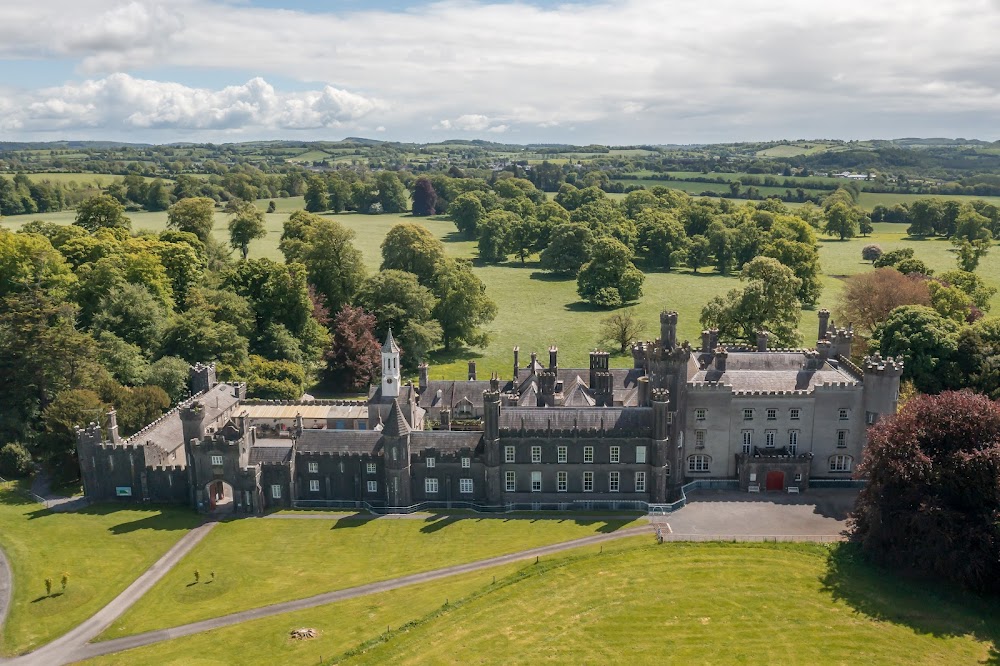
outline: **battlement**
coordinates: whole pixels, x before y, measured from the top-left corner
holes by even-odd
[[[734,391],[733,396],[744,397],[802,397],[810,395],[810,391],[804,390],[777,390],[773,391]]]
[[[874,355],[865,357],[864,362],[864,374],[872,374],[890,377],[896,377],[901,375],[904,368],[902,360],[891,357],[883,359],[877,351]]]
[[[732,392],[732,385],[718,382],[688,382],[687,386],[689,390],[700,391],[719,391]]]
[[[850,359],[845,357],[842,355],[838,355],[837,360],[843,369],[859,381],[863,381],[864,373],[860,367],[853,363]]]
[[[182,466],[173,466],[156,465],[150,466],[147,469],[154,472],[167,473],[174,473],[185,472],[186,468]]]
[[[669,390],[664,388],[653,388],[650,393],[652,402],[666,403],[669,402],[669,398],[670,394]]]
[[[111,442],[102,442],[96,446],[103,451],[130,452],[143,452],[144,446],[140,444],[118,444]]]
[[[203,396],[203,392],[199,392],[185,400],[180,402],[155,420],[151,422],[135,433],[124,440],[124,443],[128,443],[134,440],[138,440],[155,427],[182,409],[187,407]]]
[[[365,400],[337,399],[319,399],[306,401],[298,400],[280,400],[258,399],[247,399],[241,402],[242,405],[272,406],[365,406],[369,403]]]
[[[519,438],[528,439],[533,438],[546,439],[550,438],[559,439],[595,439],[609,437],[609,431],[603,428],[595,429],[558,429],[554,430],[511,428],[503,428],[499,431],[508,438]],[[636,437],[649,437],[649,430],[615,430],[609,438],[618,439],[624,439]]]
[[[860,382],[849,382],[846,381],[842,382],[825,382],[815,387],[815,390],[830,390],[853,389],[859,388],[861,386]]]

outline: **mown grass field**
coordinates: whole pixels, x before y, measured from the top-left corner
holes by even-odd
[[[1000,654],[1000,608],[997,603],[895,576],[862,561],[852,545],[691,543],[650,544],[649,537],[634,537],[602,546],[581,548],[534,562],[516,564],[185,637],[88,661],[89,666],[164,664],[337,664],[664,663],[939,664],[994,663]],[[320,637],[309,642],[289,639],[289,630],[301,627],[316,628]]]
[[[631,524],[632,520],[606,519],[527,519],[482,518],[435,514],[425,518],[402,519],[330,518],[237,520],[219,525],[144,597],[101,636],[106,639],[184,624],[225,614],[410,574],[615,530]],[[194,583],[194,570],[201,572],[201,583]]]
[[[10,561],[14,577],[13,604],[3,630],[0,654],[17,654],[46,643],[65,633],[96,612],[124,589],[201,519],[192,512],[181,509],[128,509],[107,505],[93,506],[76,513],[53,513],[16,492],[13,483],[0,484],[0,543]],[[61,591],[60,580],[64,572],[70,574],[66,592]],[[46,597],[45,578],[53,579],[53,595]]]

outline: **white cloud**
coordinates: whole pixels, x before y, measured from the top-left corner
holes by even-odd
[[[57,58],[74,62],[80,77],[107,82],[122,72],[168,70],[171,77],[196,76],[205,71],[249,72],[244,78],[297,78],[313,88],[312,93],[281,94],[247,85],[199,93],[176,91],[167,83],[146,86],[139,97],[118,93],[45,94],[25,91],[37,114],[50,114],[68,127],[118,122],[125,128],[204,127],[322,128],[364,117],[405,139],[429,136],[434,130],[484,136],[511,130],[526,140],[552,139],[576,129],[575,140],[671,141],[792,136],[946,133],[996,136],[1000,110],[1000,40],[1000,7],[990,0],[948,3],[937,0],[841,0],[833,11],[828,4],[778,0],[748,4],[737,0],[623,0],[541,7],[520,1],[443,0],[395,12],[366,9],[366,3],[352,3],[353,11],[302,12],[254,7],[234,0],[157,0],[123,3],[116,0],[50,0],[38,3],[4,3],[0,8],[0,58]],[[110,103],[137,108],[107,115]],[[67,84],[66,88],[87,89],[92,80]],[[144,99],[149,89],[157,104]]]

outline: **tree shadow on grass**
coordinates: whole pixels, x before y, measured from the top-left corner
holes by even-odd
[[[567,273],[555,273],[538,270],[536,270],[529,275],[529,279],[547,282],[566,282],[575,281],[575,276]]]
[[[361,527],[373,518],[371,514],[364,512],[358,512],[351,515],[339,517],[335,520],[330,530]]]
[[[433,514],[425,520],[425,524],[420,528],[420,532],[425,533],[433,533],[443,529],[457,522],[466,518],[460,515],[446,514]]]
[[[987,664],[1000,665],[1000,599],[983,597],[956,588],[939,581],[929,581],[906,576],[877,566],[865,558],[858,543],[841,543],[831,549],[826,573],[821,580],[824,591],[830,593],[835,600],[844,602],[856,612],[878,621],[903,625],[918,633],[941,638],[970,635],[979,641],[991,644]]]
[[[449,350],[441,349],[431,352],[429,355],[430,362],[434,365],[442,365],[460,361],[476,360],[485,357],[481,351],[472,349],[464,346],[456,346]]]

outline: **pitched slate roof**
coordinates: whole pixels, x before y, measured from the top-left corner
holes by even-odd
[[[296,447],[299,452],[306,453],[339,453],[374,454],[381,446],[382,433],[374,431],[362,431],[311,429],[305,429],[297,440]]]
[[[393,400],[392,406],[383,427],[382,434],[386,436],[397,437],[404,436],[410,433],[410,428],[402,413],[398,400]]]
[[[649,430],[652,426],[652,409],[647,407],[590,407],[578,408],[572,407],[538,408],[509,407],[501,409],[499,425],[501,430],[518,430],[522,428],[529,430],[575,430],[573,429],[596,431],[603,429],[607,432],[631,432]]]
[[[249,464],[284,464],[290,461],[292,453],[292,443],[288,440],[264,439],[258,439],[250,450],[249,455]]]
[[[415,451],[427,449],[433,449],[443,452],[454,452],[466,449],[474,450],[479,446],[482,436],[482,432],[476,431],[415,431],[411,433],[411,450]]]
[[[855,378],[831,362],[826,362],[817,370],[804,370],[805,355],[799,352],[730,352],[727,359],[725,373],[721,373],[709,363],[706,369],[700,370],[691,378],[692,382],[712,382],[731,386],[734,392],[808,391],[825,383],[858,383]],[[707,362],[710,357],[706,355],[701,361]]]
[[[178,409],[175,409],[126,440],[129,443],[142,445],[149,441],[159,447],[168,455],[183,446],[184,442],[183,428]],[[201,403],[205,414],[203,424],[207,432],[216,430],[225,424],[218,422],[234,408],[239,402],[235,385],[220,383],[211,389],[182,404]],[[169,464],[184,465],[185,455],[177,455]]]

